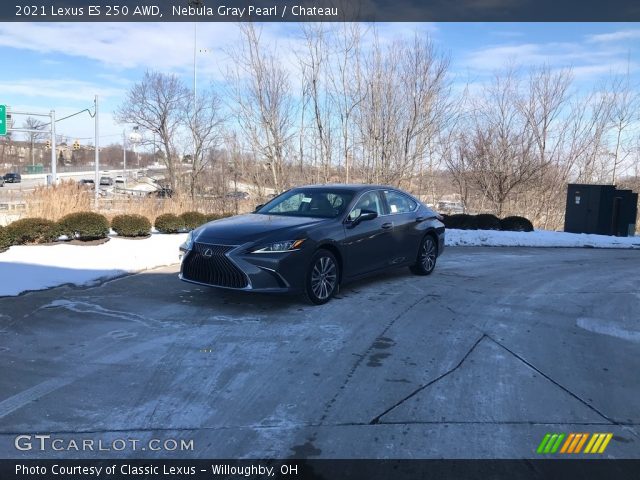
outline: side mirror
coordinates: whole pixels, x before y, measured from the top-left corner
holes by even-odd
[[[264,204],[259,204],[258,206],[257,204],[254,210],[254,212],[256,212],[264,206]]]
[[[368,210],[362,210],[359,216],[350,222],[352,228],[356,226],[363,221],[373,220],[374,219],[378,217],[378,216],[377,212],[372,211]]]
[[[367,210],[363,210],[357,220],[360,222],[365,221],[372,220],[378,217],[378,216],[377,212]]]

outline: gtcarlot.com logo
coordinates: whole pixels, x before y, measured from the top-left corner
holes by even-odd
[[[571,433],[567,434],[563,433],[547,433],[543,438],[537,449],[537,454],[578,454],[582,453],[587,454],[603,454],[614,434],[611,433]]]
[[[136,451],[140,450],[161,451],[194,451],[194,441],[191,439],[157,439],[143,440],[132,438],[118,438],[107,441],[102,439],[80,438],[82,439],[68,438],[57,438],[49,434],[41,434],[39,435],[18,435],[14,441],[14,445],[17,450],[24,451],[45,451],[49,450],[56,451],[120,451],[127,450]]]

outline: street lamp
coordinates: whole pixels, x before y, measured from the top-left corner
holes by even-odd
[[[137,150],[137,145],[141,143],[142,139],[142,135],[139,132],[139,127],[135,125],[129,135],[129,141],[133,147],[133,151],[137,161],[137,167],[139,170],[139,158]],[[126,176],[125,181],[126,183]]]
[[[197,123],[197,52],[197,22],[194,22],[194,39],[193,62],[193,89],[194,127],[196,127]],[[195,166],[195,158],[197,150],[197,140],[194,128],[193,131],[193,149],[192,160]],[[197,8],[203,6],[205,0],[189,0],[189,6]]]

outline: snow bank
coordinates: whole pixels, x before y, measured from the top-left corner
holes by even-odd
[[[51,246],[15,246],[0,255],[0,296],[16,295],[22,292],[43,289],[64,284],[91,285],[98,281],[144,270],[178,263],[178,247],[186,239],[186,234],[165,235],[156,233],[147,239],[135,240],[112,238],[106,244],[90,246],[63,244]],[[607,236],[546,231],[523,232],[481,231],[447,229],[446,244],[450,246],[515,246],[540,247],[640,248],[640,237],[619,238]]]
[[[91,246],[63,244],[58,245],[14,246],[4,253],[0,253],[0,296],[16,295],[25,291],[43,289],[64,284],[89,285],[99,280],[117,277],[125,274],[178,263],[178,246],[186,240],[186,234],[164,235],[158,234],[146,239],[136,240],[132,239],[112,238],[104,244]]]
[[[562,232],[538,230],[531,232],[492,231],[487,230],[468,230],[446,229],[446,246],[506,246],[513,247],[517,246],[524,247],[582,247],[605,248],[640,248],[640,237],[619,237],[589,234],[578,234]]]

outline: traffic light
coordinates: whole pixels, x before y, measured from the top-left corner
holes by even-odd
[[[80,148],[80,144],[78,140],[74,140],[76,141],[73,144],[73,150],[79,150]]]
[[[45,146],[46,150],[50,150],[51,148],[51,140],[47,140]]]

